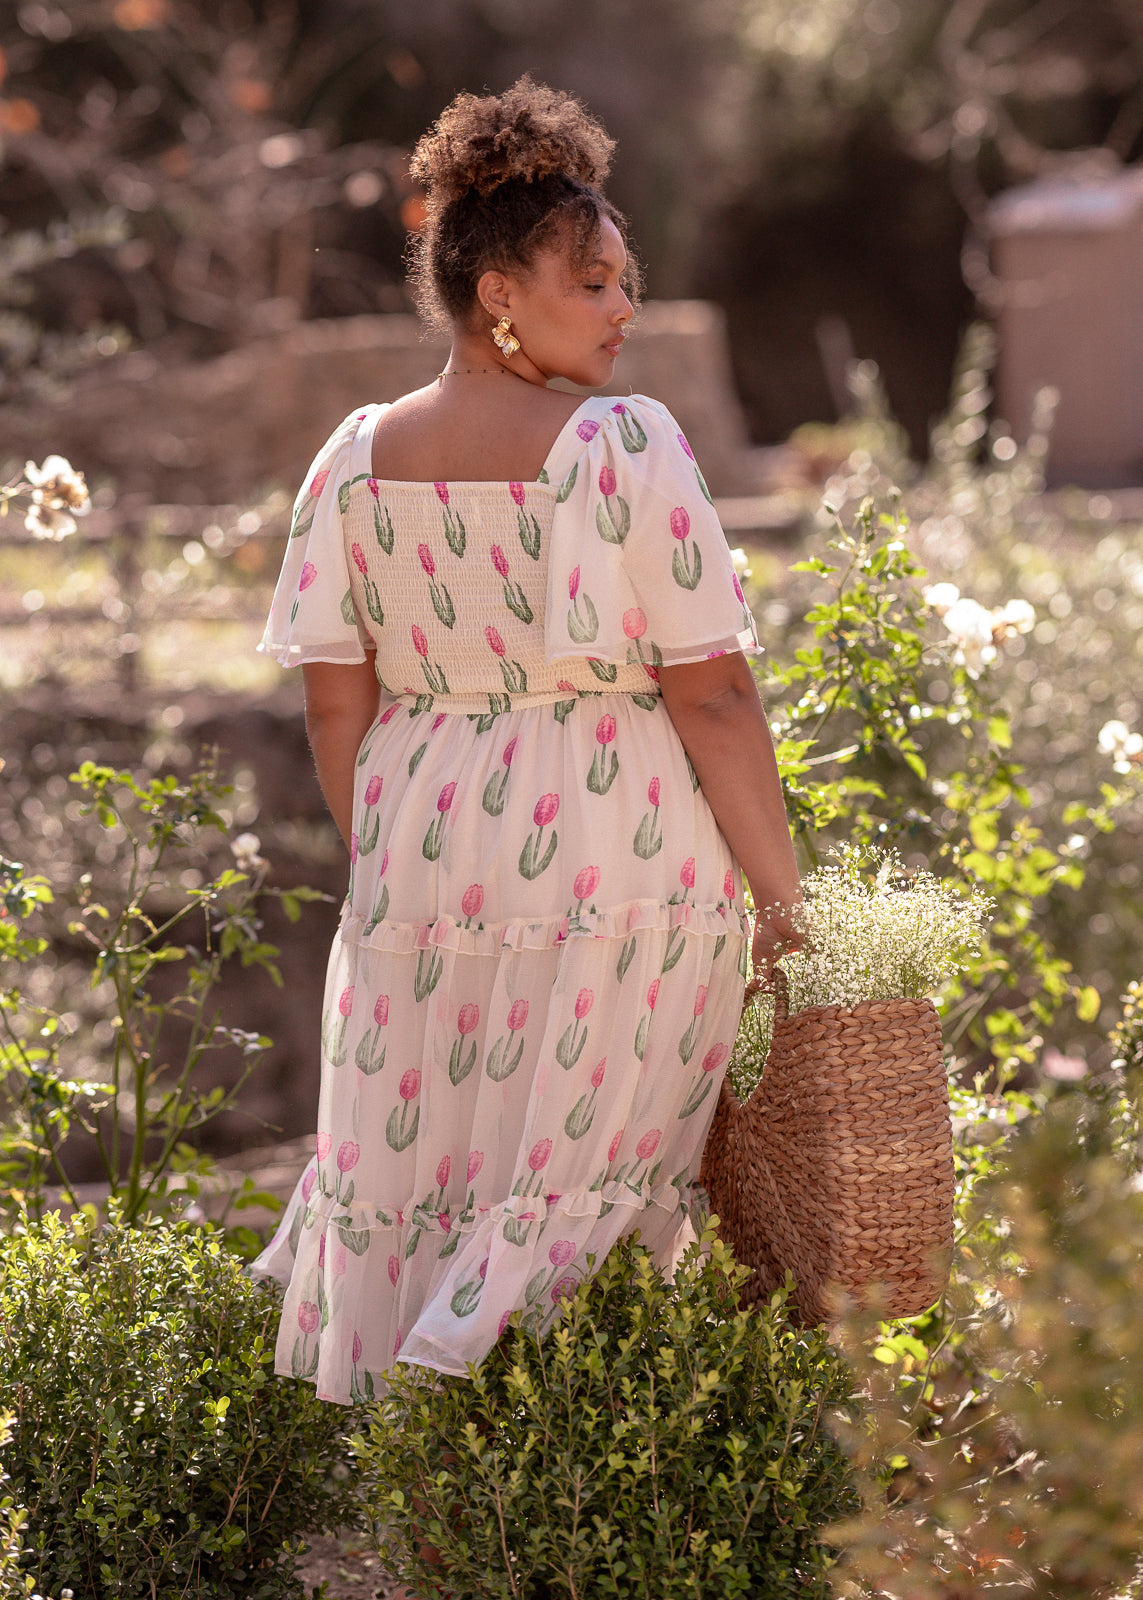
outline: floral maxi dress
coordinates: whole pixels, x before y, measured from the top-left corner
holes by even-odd
[[[537,482],[393,482],[371,476],[372,439],[381,405],[349,416],[318,455],[296,504],[291,537],[262,647],[284,664],[363,661],[374,648],[382,707],[357,756],[349,890],[329,962],[321,1029],[322,1071],[315,1153],[255,1270],[287,1285],[276,1356],[278,1372],[314,1380],[321,1397],[346,1403],[378,1396],[396,1359],[459,1376],[485,1356],[517,1309],[544,1323],[620,1237],[636,1229],[665,1265],[687,1229],[690,1190],[735,1032],[748,950],[740,871],[706,804],[658,690],[658,668],[758,645],[723,533],[684,436],[658,402],[587,398],[559,433]]]

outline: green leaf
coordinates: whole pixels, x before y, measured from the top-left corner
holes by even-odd
[[[1101,998],[1098,990],[1092,985],[1087,985],[1076,991],[1076,1012],[1079,1020],[1090,1023],[1097,1020],[1100,1012]]]

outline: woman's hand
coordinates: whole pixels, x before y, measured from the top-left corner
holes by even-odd
[[[786,952],[801,947],[803,936],[791,912],[785,908],[768,907],[756,913],[752,945],[752,965],[754,973],[768,981],[776,962]]]

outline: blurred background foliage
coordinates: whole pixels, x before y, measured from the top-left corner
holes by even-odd
[[[581,94],[620,141],[612,194],[631,217],[655,297],[710,296],[728,311],[737,379],[756,439],[781,439],[795,424],[845,410],[844,363],[853,353],[879,362],[893,406],[919,448],[944,401],[960,330],[973,304],[991,293],[981,219],[990,196],[1083,150],[1114,164],[1143,154],[1143,10],[1131,0],[475,0],[29,0],[0,11],[0,247],[0,301],[18,299],[0,323],[9,386],[35,347],[25,316],[50,340],[88,340],[87,353],[115,350],[124,334],[172,357],[212,355],[300,319],[406,308],[402,252],[419,207],[405,164],[410,145],[458,89],[501,88],[524,70]]]

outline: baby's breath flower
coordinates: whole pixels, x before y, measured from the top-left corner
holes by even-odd
[[[738,576],[748,578],[753,575],[749,562],[749,558],[745,550],[739,546],[730,551],[733,564]]]
[[[925,997],[953,970],[959,956],[977,946],[989,903],[979,891],[964,892],[923,869],[909,873],[892,853],[876,853],[864,858],[860,851],[846,850],[838,863],[811,874],[803,886],[805,902],[799,916],[805,944],[780,960],[786,974],[791,1012],[815,1005],[853,1006],[863,1000]]]
[[[793,915],[804,942],[799,949],[788,951],[778,962],[785,976],[790,1014],[823,1004],[852,1007],[866,1000],[925,997],[933,992],[977,946],[991,902],[982,893],[940,880],[924,869],[909,873],[893,853],[842,849],[838,863],[813,872],[803,883],[804,904]],[[739,1095],[748,1094],[761,1075],[772,1026],[770,1014],[758,1002],[745,1010],[730,1066],[732,1083]]]

